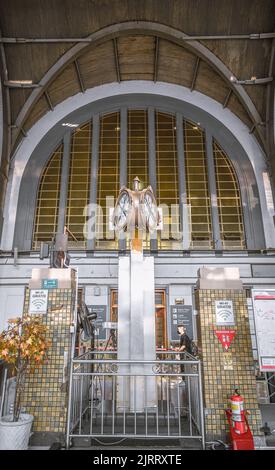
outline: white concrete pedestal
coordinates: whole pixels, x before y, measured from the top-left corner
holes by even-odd
[[[144,258],[141,252],[132,251],[130,257],[119,257],[118,309],[118,360],[139,361],[147,360],[154,361],[156,357],[155,322],[155,299],[154,276],[154,257],[148,257]],[[129,374],[132,376],[118,379],[117,400],[117,409],[126,410],[132,412],[142,412],[157,406],[157,397],[156,378],[151,376],[143,376],[147,374],[152,374],[152,365],[133,364],[119,367],[119,374]]]

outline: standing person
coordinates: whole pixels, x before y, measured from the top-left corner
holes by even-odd
[[[190,354],[192,354],[191,341],[189,337],[186,332],[186,329],[184,325],[178,325],[177,330],[177,331],[180,336],[180,345],[178,349],[179,352],[186,352]],[[185,365],[181,364],[180,369],[182,374],[184,373],[184,366]],[[180,355],[180,360],[183,360],[183,354]],[[182,376],[182,380],[184,380],[184,377]]]

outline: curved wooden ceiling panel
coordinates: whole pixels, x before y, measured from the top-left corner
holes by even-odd
[[[38,100],[24,124],[24,129],[28,129],[47,111],[69,97],[81,91],[79,80],[83,82],[84,90],[95,86],[120,80],[156,80],[185,86],[207,95],[221,103],[225,102],[229,90],[228,83],[205,62],[192,53],[188,49],[161,38],[157,39],[153,36],[137,35],[129,35],[110,40],[95,47],[88,48],[77,60],[79,75],[78,77],[76,63],[69,64],[51,83],[46,90],[46,95]],[[251,127],[252,123],[246,111],[237,99],[231,96],[229,103],[230,109]]]

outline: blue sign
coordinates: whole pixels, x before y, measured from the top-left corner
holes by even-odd
[[[42,282],[42,288],[45,289],[51,289],[58,288],[58,280],[56,279],[43,279]]]

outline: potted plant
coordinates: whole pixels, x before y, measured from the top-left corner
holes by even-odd
[[[21,402],[24,389],[26,375],[33,372],[36,366],[44,363],[47,359],[47,353],[50,343],[46,338],[47,328],[38,317],[27,316],[8,320],[8,328],[0,334],[0,359],[11,365],[13,371],[16,376],[16,389],[13,414],[0,417],[0,450],[22,450],[27,449],[33,420],[33,416],[29,414],[21,412]]]

